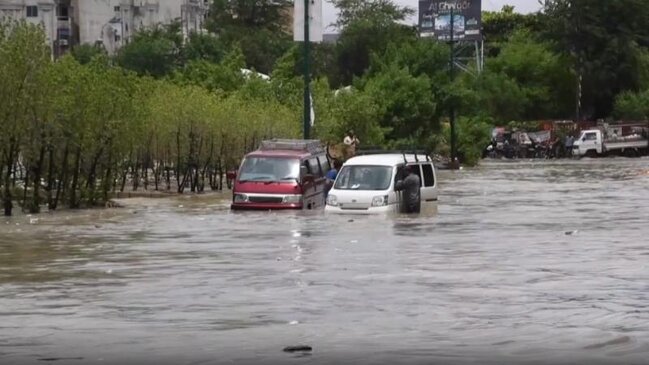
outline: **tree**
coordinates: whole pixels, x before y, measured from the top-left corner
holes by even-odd
[[[87,64],[91,62],[93,58],[100,56],[105,56],[105,52],[101,49],[95,46],[88,44],[84,44],[73,47],[71,53],[74,58],[81,64]]]
[[[256,1],[242,0],[214,0],[211,6],[207,27],[210,31],[218,36],[226,48],[239,44],[245,56],[247,66],[263,73],[270,74],[277,59],[289,49],[291,45],[290,31],[291,27],[289,14],[292,12],[293,2],[288,0],[260,0]]]
[[[192,32],[182,50],[182,57],[185,62],[193,60],[203,60],[216,63],[220,62],[226,52],[223,44],[214,34],[205,34]]]
[[[502,111],[509,109],[511,111],[519,110],[520,114],[515,112],[511,114],[506,113],[502,114],[497,110],[493,110],[493,116],[522,118],[528,120],[547,118],[568,118],[573,115],[575,75],[565,66],[569,60],[553,51],[551,44],[538,41],[528,31],[522,30],[512,35],[510,41],[504,45],[499,55],[487,61],[486,67],[488,72],[499,74],[500,81],[487,73],[480,81],[488,89],[483,89],[482,97],[490,98],[498,105],[498,99],[507,103],[513,103],[508,107],[501,103]],[[499,91],[497,87],[512,88]],[[511,86],[511,81],[515,82],[517,87]],[[502,97],[510,99],[506,102]]]
[[[362,76],[370,65],[372,54],[383,54],[390,43],[397,44],[417,38],[415,28],[398,23],[413,13],[413,9],[401,7],[388,0],[332,0],[333,5],[338,9],[339,20],[335,25],[342,28],[341,34],[336,47],[337,68],[338,74],[330,78],[334,87],[351,84],[353,78]]]
[[[482,33],[484,38],[486,49],[486,55],[493,57],[498,55],[502,46],[507,42],[514,33],[521,30],[526,30],[536,32],[541,29],[538,14],[523,14],[515,12],[515,7],[506,5],[498,12],[483,11],[482,16]]]
[[[155,77],[162,77],[171,73],[181,62],[182,37],[180,23],[173,23],[169,25],[159,26],[148,29],[142,30],[135,34],[132,41],[121,48],[117,56],[117,62],[121,67],[135,72],[140,75],[149,75]]]
[[[644,0],[552,0],[546,2],[543,18],[545,33],[547,37],[556,41],[559,51],[571,57],[570,67],[583,77],[583,92],[582,103],[584,117],[603,118],[612,113],[615,95],[627,90],[636,91],[641,87],[638,76],[644,63],[644,48],[649,46],[649,29],[645,26],[649,20],[649,9]]]
[[[31,123],[39,124],[31,103],[34,96],[39,94],[41,76],[46,70],[50,57],[50,50],[47,46],[45,35],[42,27],[29,24],[23,21],[7,22],[1,21],[0,26],[0,132],[0,187],[5,215],[12,215],[14,182],[17,175],[18,160],[21,146],[24,140],[29,135],[28,131]]]
[[[413,76],[407,67],[401,67],[395,63],[386,67],[384,71],[366,79],[359,83],[361,89],[376,101],[381,112],[380,123],[381,127],[388,129],[387,138],[393,140],[413,138],[419,141],[428,134],[433,133],[439,126],[439,120],[435,118],[437,105],[433,102],[430,79],[425,75]]]

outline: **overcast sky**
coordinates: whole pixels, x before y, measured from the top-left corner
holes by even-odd
[[[526,13],[537,11],[540,7],[537,0],[482,0],[482,4],[483,10],[487,10],[491,11],[495,10],[499,10],[505,5],[511,5],[515,6],[515,10],[519,12]],[[336,9],[326,0],[324,0],[323,9],[323,24],[328,25],[335,21],[336,15]],[[394,2],[404,6],[407,6],[417,10],[418,6],[419,0],[394,0]],[[416,17],[411,18],[411,23],[416,23]],[[326,32],[332,31],[332,29],[327,29]]]

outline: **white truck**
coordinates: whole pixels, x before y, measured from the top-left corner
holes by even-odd
[[[574,141],[573,148],[573,155],[579,157],[587,156],[592,157],[614,155],[633,156],[631,157],[646,155],[649,151],[649,141],[647,137],[647,128],[643,127],[632,127],[628,135],[622,137],[621,128],[607,128],[586,130],[582,131],[579,137]]]

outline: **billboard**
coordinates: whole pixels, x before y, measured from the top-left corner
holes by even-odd
[[[312,43],[319,43],[323,41],[323,27],[322,4],[322,0],[307,0],[309,3],[309,41]],[[304,42],[304,29],[305,23],[304,18],[305,0],[294,0],[293,25],[293,29],[294,41],[300,42]]]
[[[481,0],[419,0],[419,26],[421,37],[434,37],[440,40],[450,40],[451,19],[453,24],[453,39],[459,41],[474,41],[481,40]]]

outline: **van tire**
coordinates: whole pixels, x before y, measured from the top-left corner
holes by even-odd
[[[596,150],[591,150],[593,149],[586,151],[585,157],[588,157],[593,158],[597,157],[597,153]]]

